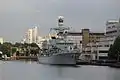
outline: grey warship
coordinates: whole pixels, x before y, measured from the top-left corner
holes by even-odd
[[[73,40],[69,40],[67,37],[67,34],[70,29],[69,27],[64,27],[63,23],[64,19],[63,21],[64,17],[63,16],[59,16],[58,19],[58,27],[54,28],[51,28],[50,31],[53,30],[55,31],[56,36],[52,36],[48,39],[44,40],[42,43],[42,47],[39,53],[38,58],[39,63],[45,64],[60,65],[76,65],[76,56],[80,55],[80,51],[79,50],[75,44]]]

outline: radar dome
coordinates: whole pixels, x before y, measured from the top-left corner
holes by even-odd
[[[59,19],[64,19],[64,17],[62,16],[58,16]]]

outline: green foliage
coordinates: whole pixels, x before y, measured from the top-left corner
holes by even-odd
[[[38,54],[39,52],[39,48],[37,44],[35,43],[31,43],[30,46],[30,53],[34,55]]]
[[[38,45],[35,43],[31,43],[30,46],[33,47],[37,47],[38,49]]]
[[[16,47],[20,47],[24,45],[21,43],[16,42],[14,46]]]
[[[18,50],[16,53],[16,56],[19,56],[20,54]]]
[[[30,55],[29,52],[28,48],[26,51],[26,54],[24,55],[29,56]]]
[[[13,44],[9,42],[6,42],[2,44],[9,46],[12,46]]]
[[[116,59],[117,61],[117,59],[120,54],[120,37],[117,37],[115,41],[114,40],[114,44],[110,46],[108,54],[109,59]]]
[[[23,47],[26,48],[31,45],[27,43],[25,43],[24,42]]]
[[[14,46],[12,49],[12,54],[14,54],[17,50],[16,46],[15,48]]]
[[[9,44],[3,43],[5,44],[1,44],[0,47],[0,51],[4,52],[2,53],[5,54],[6,54],[10,56],[11,48],[10,44]]]
[[[33,49],[29,52],[32,54],[37,55],[39,53],[39,49],[35,49],[34,51]]]
[[[9,56],[14,53],[16,52],[17,55],[20,55],[22,53],[26,55],[27,56],[31,55],[29,54],[34,54],[35,55],[39,53],[39,48],[37,44],[35,43],[27,44],[29,43],[24,43],[24,44],[16,42],[17,43],[13,44],[9,42],[5,42],[4,44],[0,44],[0,51],[4,52],[3,53],[3,54],[7,54]],[[17,52],[17,50],[18,50],[18,51]]]

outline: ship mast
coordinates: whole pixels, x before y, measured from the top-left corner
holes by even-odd
[[[68,27],[64,27],[64,17],[63,16],[59,16],[58,19],[58,27],[54,28],[51,28],[51,30],[55,30],[58,36],[65,38],[66,38],[67,30],[71,29]]]

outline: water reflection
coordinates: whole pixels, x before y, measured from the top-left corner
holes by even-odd
[[[99,66],[100,67],[96,66],[86,66],[76,67],[78,68],[74,67],[70,67],[58,66],[43,65],[36,63],[38,62],[32,61],[6,61],[5,63],[2,61],[0,61],[1,65],[0,63],[0,80],[120,80],[120,69],[116,69],[112,68]]]

